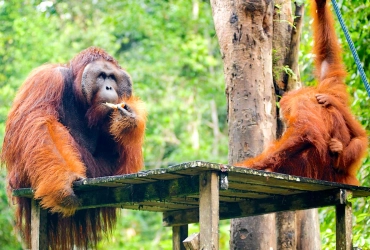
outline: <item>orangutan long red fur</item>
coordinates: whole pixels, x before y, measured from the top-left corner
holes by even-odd
[[[118,103],[125,102],[131,109],[135,117],[130,119],[122,115],[116,110],[111,112],[98,104],[91,111],[86,113],[89,107],[86,103],[81,83],[84,70],[88,64],[100,60],[120,74],[125,79],[125,83],[130,83],[129,76],[124,73],[117,61],[101,49],[92,47],[81,52],[67,65],[59,65],[53,64],[42,66],[32,72],[20,89],[15,99],[6,124],[6,132],[3,145],[2,160],[6,165],[8,173],[9,190],[31,187],[35,190],[34,198],[38,200],[43,208],[49,209],[48,218],[48,226],[49,248],[54,249],[72,249],[76,246],[82,248],[94,247],[101,238],[103,234],[111,231],[116,218],[116,208],[100,208],[75,211],[78,207],[78,201],[72,189],[72,183],[76,180],[91,177],[132,173],[140,170],[143,165],[142,147],[146,120],[146,113],[142,102],[136,97],[131,95],[130,84],[124,87],[128,89],[127,93],[118,96]],[[17,205],[17,226],[20,230],[28,248],[30,247],[30,199],[15,197]],[[105,147],[100,145],[105,143],[110,147],[105,153],[98,152]],[[116,160],[115,154],[109,155],[109,150],[119,155]],[[109,132],[105,132],[104,126],[109,126]],[[89,139],[96,135],[96,140]],[[90,133],[83,137],[83,133]]]
[[[349,184],[359,185],[356,174],[361,162],[361,158],[365,155],[367,144],[367,133],[353,117],[348,106],[348,96],[344,82],[346,74],[341,58],[341,49],[338,43],[334,27],[332,14],[325,0],[311,0],[311,13],[314,19],[313,26],[315,44],[313,49],[316,56],[315,62],[318,86],[304,88],[286,93],[280,101],[280,106],[287,125],[287,129],[280,139],[271,144],[261,155],[241,162],[235,165],[271,171]]]

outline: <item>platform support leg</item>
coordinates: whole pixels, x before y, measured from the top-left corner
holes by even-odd
[[[352,250],[352,205],[350,201],[347,200],[351,197],[351,192],[344,190],[340,190],[340,204],[336,205],[336,250]]]
[[[47,217],[47,211],[45,210],[40,207],[38,202],[34,200],[32,200],[31,207],[31,249],[34,250],[48,250]]]
[[[188,225],[182,225],[180,226],[173,226],[172,228],[172,232],[173,250],[185,250],[185,248],[183,242],[187,237],[188,235]]]
[[[219,184],[218,175],[216,172],[208,171],[200,174],[200,178],[199,213],[200,235],[200,249],[209,250],[219,250]]]

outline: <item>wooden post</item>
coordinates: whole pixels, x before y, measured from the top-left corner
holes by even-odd
[[[186,250],[199,250],[199,233],[195,233],[191,235],[186,239],[183,242]]]
[[[32,250],[48,250],[47,217],[47,211],[43,209],[39,206],[38,202],[34,200],[32,200],[31,217],[31,246]]]
[[[173,250],[185,250],[185,248],[182,242],[187,238],[188,234],[188,225],[182,225],[180,226],[173,226],[172,228],[173,236],[172,234],[173,244]]]
[[[207,250],[218,250],[219,248],[219,196],[219,185],[218,176],[216,172],[207,171],[201,174],[199,178],[200,184],[200,192],[199,209],[200,239],[200,249]]]
[[[336,250],[352,250],[352,205],[350,201],[348,201],[352,193],[348,191],[340,189],[340,204],[336,205]]]

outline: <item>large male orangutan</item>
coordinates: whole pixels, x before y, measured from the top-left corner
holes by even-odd
[[[365,131],[353,117],[348,106],[348,96],[344,82],[346,74],[341,58],[341,50],[336,37],[331,12],[325,0],[311,0],[311,12],[314,19],[313,26],[315,44],[313,49],[316,56],[315,62],[318,85],[314,87],[308,87],[286,93],[280,101],[280,106],[287,125],[287,129],[281,138],[268,147],[261,155],[241,162],[235,165],[270,171],[356,185],[360,184],[355,176],[367,148],[367,136]]]
[[[20,89],[15,99],[6,124],[6,131],[3,145],[2,160],[7,166],[9,189],[32,187],[34,191],[34,198],[38,200],[43,208],[48,209],[48,226],[49,248],[54,249],[69,249],[94,247],[103,234],[111,230],[116,218],[116,208],[101,208],[75,211],[79,205],[79,201],[72,188],[73,182],[84,178],[132,173],[140,170],[143,164],[142,149],[146,118],[146,113],[140,100],[132,94],[132,81],[126,71],[121,68],[117,61],[101,49],[92,47],[81,52],[67,65],[44,65],[32,72]],[[17,205],[17,224],[29,249],[30,246],[30,198],[15,198]]]

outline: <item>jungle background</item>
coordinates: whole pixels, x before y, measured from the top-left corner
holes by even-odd
[[[213,24],[211,7],[209,1],[197,0],[127,0],[123,1],[107,0],[62,0],[43,1],[37,0],[0,0],[0,141],[3,141],[4,129],[8,111],[17,90],[31,70],[45,63],[66,63],[80,51],[90,46],[99,46],[115,57],[133,78],[135,94],[139,96],[146,102],[149,113],[144,150],[145,160],[145,169],[165,167],[178,163],[194,160],[201,160],[222,163],[227,163],[228,137],[227,132],[225,87],[221,57]],[[99,249],[172,249],[171,228],[162,227],[161,214],[146,212],[122,210],[120,219],[109,240],[100,243]],[[370,72],[370,0],[338,0],[341,10],[369,80]],[[344,60],[349,73],[347,78],[348,90],[352,97],[352,111],[369,132],[370,100],[362,83],[342,31],[337,22],[337,31],[340,35],[344,51]],[[13,208],[9,203],[6,192],[5,167],[0,168],[0,249],[22,249],[21,240],[14,232]],[[354,245],[370,250],[370,199],[359,199],[354,202]],[[300,48],[300,64],[301,80],[307,85],[314,84],[312,68],[312,37],[309,24],[310,20],[306,13]],[[323,249],[335,249],[335,216],[333,208],[319,209],[322,245]],[[370,186],[370,156],[364,162],[358,177],[363,185]],[[221,249],[228,249],[229,233],[229,221],[221,221],[220,242]],[[190,225],[190,233],[197,231],[197,225]]]

